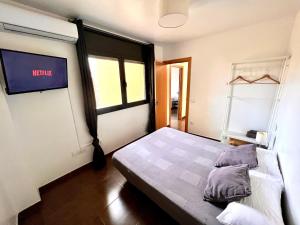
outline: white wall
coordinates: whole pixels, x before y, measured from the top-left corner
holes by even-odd
[[[0,135],[0,155],[1,153],[0,160],[0,225],[16,225],[17,217],[18,212],[35,203],[40,200],[37,188],[36,189],[31,176],[31,172],[24,161],[22,157],[23,156],[21,147],[22,143],[16,136],[14,131],[14,127],[9,108],[2,89],[0,89]]]
[[[5,96],[14,125],[16,136],[20,138],[20,142],[24,151],[24,156],[34,172],[33,176],[37,187],[41,186],[91,161],[91,138],[86,127],[83,106],[80,77],[75,46],[67,43],[29,36],[24,36],[12,33],[0,33],[0,47],[5,48],[56,56],[66,57],[68,61],[69,89],[52,90],[40,93],[32,93],[9,96],[5,94]],[[125,144],[145,134],[145,131],[148,118],[148,105],[144,105],[112,113],[102,115],[98,117],[99,129],[99,138],[106,154]],[[68,90],[69,90],[72,105],[70,105]],[[73,108],[75,123],[73,119],[72,108]],[[76,130],[77,130],[79,139],[77,140]]]
[[[99,136],[101,145],[106,153],[110,152],[146,134],[147,123],[148,121],[149,105],[147,104],[136,107],[130,108],[120,111],[118,111],[98,116],[98,124]]]
[[[0,93],[0,150],[0,225],[6,225],[15,220],[16,213],[40,200],[36,189],[91,161],[92,155],[91,139],[85,121],[80,74],[75,45],[68,43],[27,35],[0,32],[0,48],[10,49],[67,58],[68,64],[69,89],[64,89],[7,96],[4,90],[3,74],[0,71],[0,79],[2,86]],[[106,154],[124,145],[145,134],[148,117],[148,105],[144,105],[112,113],[102,115],[98,117],[99,136],[103,149]],[[157,54],[162,58],[162,48],[156,47]],[[21,183],[23,191],[19,191]]]
[[[231,78],[231,62],[247,59],[254,59],[286,55],[288,50],[288,45],[293,24],[294,17],[280,19],[230,31],[185,42],[172,44],[164,46],[163,56],[165,60],[192,56],[191,94],[190,92],[190,117],[189,132],[214,138],[219,139],[221,134],[226,104],[227,87],[226,84]]]
[[[160,61],[164,60],[163,59],[163,48],[161,44],[155,44],[155,49],[154,47],[155,55],[155,60]]]
[[[31,93],[7,96],[5,93],[5,97],[15,130],[15,134],[22,148],[23,157],[33,173],[31,174],[37,188],[57,178],[90,161],[91,156],[90,152],[80,155],[72,156],[72,153],[78,152],[80,148],[78,142],[68,94],[68,89],[62,89],[36,93]],[[0,32],[0,47],[4,48],[36,53],[64,57],[68,59],[69,90],[71,95],[75,116],[76,125],[78,129],[78,133],[80,138],[79,142],[83,145],[90,142],[90,138],[87,132],[84,121],[80,88],[79,71],[76,53],[75,46],[67,43],[29,36],[24,36],[13,33],[4,33]]]
[[[290,63],[287,80],[285,85],[285,89],[280,106],[279,114],[278,133],[278,138],[275,147],[278,150],[281,167],[285,183],[285,209],[288,219],[290,225],[300,225],[300,214],[299,207],[300,197],[299,193],[300,179],[299,175],[300,167],[299,158],[300,160],[300,144],[299,140],[300,114],[300,44],[300,12],[296,19],[291,39],[290,50],[292,57]]]

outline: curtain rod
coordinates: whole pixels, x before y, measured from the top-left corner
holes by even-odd
[[[282,56],[278,57],[266,58],[258,59],[250,60],[246,60],[238,62],[233,62],[232,65],[246,64],[249,63],[258,63],[269,62],[274,61],[287,60],[291,58],[291,56],[287,55],[289,56]]]
[[[142,44],[151,44],[150,42],[144,41],[127,35],[115,32],[105,28],[101,28],[95,25],[92,25],[84,21],[83,20],[83,25],[88,28],[93,29],[97,31],[105,33],[116,36],[121,38],[128,39],[134,42],[136,42]]]

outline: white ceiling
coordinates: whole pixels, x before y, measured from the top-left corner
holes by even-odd
[[[295,15],[300,8],[300,0],[191,0],[190,13],[188,21],[183,27],[172,29],[160,28],[158,24],[158,12],[159,0],[13,0],[17,2],[66,17],[71,18],[78,17],[100,27],[123,34],[139,38],[144,40],[158,42],[176,42],[190,39],[222,31],[228,30],[290,15]]]

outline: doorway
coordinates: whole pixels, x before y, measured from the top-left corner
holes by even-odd
[[[176,129],[183,131],[185,131],[185,121],[186,103],[185,105],[186,99],[186,93],[187,87],[186,89],[187,82],[184,82],[186,74],[184,74],[184,64],[180,65],[176,64],[175,65],[171,64],[170,67],[170,121],[170,127]]]
[[[183,58],[181,59],[177,59],[160,62],[156,62],[155,90],[156,92],[156,128],[166,127],[166,126],[186,132],[188,131],[189,98],[190,92],[191,68],[191,58]]]

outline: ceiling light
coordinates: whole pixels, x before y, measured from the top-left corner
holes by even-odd
[[[189,2],[189,0],[160,0],[160,15],[159,20],[158,22],[161,27],[166,28],[176,28],[181,26],[185,24],[187,20],[188,16]]]

